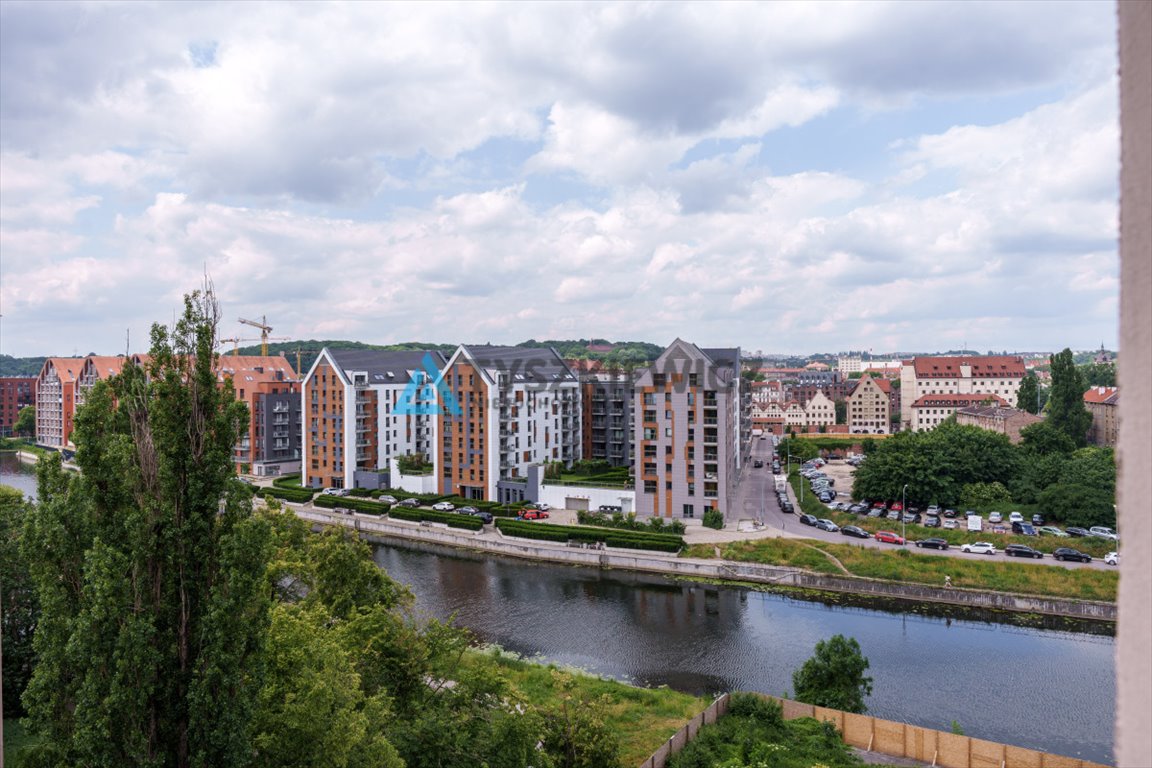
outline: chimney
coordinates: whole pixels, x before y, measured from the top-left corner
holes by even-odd
[[[1102,386],[1098,387],[1098,391],[1100,395],[1104,395],[1106,391],[1106,387]]]

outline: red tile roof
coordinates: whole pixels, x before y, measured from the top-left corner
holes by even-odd
[[[61,381],[78,381],[84,362],[84,358],[73,358],[51,357],[46,359],[41,374],[45,371],[50,363]]]
[[[917,378],[959,378],[962,365],[970,365],[972,377],[1022,378],[1025,374],[1024,360],[1018,356],[976,356],[972,357],[916,357],[912,362]]]
[[[1085,403],[1115,405],[1118,400],[1118,387],[1095,387],[1084,392],[1083,399]]]
[[[127,358],[120,356],[97,356],[93,355],[86,358],[86,363],[95,368],[98,379],[105,380],[120,373]]]

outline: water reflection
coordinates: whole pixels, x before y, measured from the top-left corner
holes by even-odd
[[[878,716],[946,730],[955,719],[969,735],[1110,763],[1114,690],[1113,639],[1096,625],[1097,634],[1011,625],[959,616],[880,610],[836,598],[820,602],[729,587],[676,582],[658,576],[529,563],[470,554],[437,547],[380,546],[376,551],[376,561],[397,579],[411,585],[421,609],[440,618],[454,615],[481,638],[517,652],[647,685],[664,685],[699,694],[740,688],[784,695],[791,690],[791,673],[809,657],[817,641],[838,633],[856,637],[870,662],[875,684],[868,711]]]

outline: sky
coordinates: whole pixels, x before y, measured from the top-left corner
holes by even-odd
[[[0,353],[18,356],[89,354],[144,350],[152,322],[171,322],[185,295],[210,276],[224,310],[220,336],[258,337],[237,319],[266,319],[274,338],[491,343],[583,338],[693,343],[787,353],[850,350],[890,351],[1115,349],[1118,337],[1116,8],[1111,2],[511,3],[27,3],[4,0],[0,10]]]

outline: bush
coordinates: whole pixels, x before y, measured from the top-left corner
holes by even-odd
[[[397,506],[390,509],[389,516],[393,518],[415,522],[429,522],[446,523],[449,527],[475,531],[480,530],[483,526],[483,521],[478,517],[426,509],[411,509]]]
[[[301,488],[301,474],[297,473],[295,474],[288,474],[279,476],[274,479],[272,485],[278,488]]]
[[[724,527],[724,515],[719,509],[709,509],[704,513],[702,524],[707,527],[719,530]]]
[[[683,538],[678,536],[606,529],[600,529],[544,524],[508,519],[498,519],[496,523],[497,528],[507,535],[547,541],[575,541],[587,543],[602,543],[614,547],[652,551],[677,552],[684,546]]]
[[[340,497],[321,493],[314,501],[315,506],[329,509],[340,508],[345,508],[373,515],[382,515],[389,512],[389,504],[353,497]]]
[[[304,503],[312,500],[314,493],[312,489],[286,487],[273,487],[260,488],[257,492],[260,496],[265,497],[269,496],[287,501],[298,503]]]
[[[633,512],[626,516],[621,513],[615,513],[610,516],[599,512],[577,511],[577,520],[579,524],[584,525],[614,528],[641,532],[664,533],[680,536],[684,534],[686,529],[684,523],[678,520],[671,520],[667,521],[659,517],[653,517],[643,522],[636,519]]]

